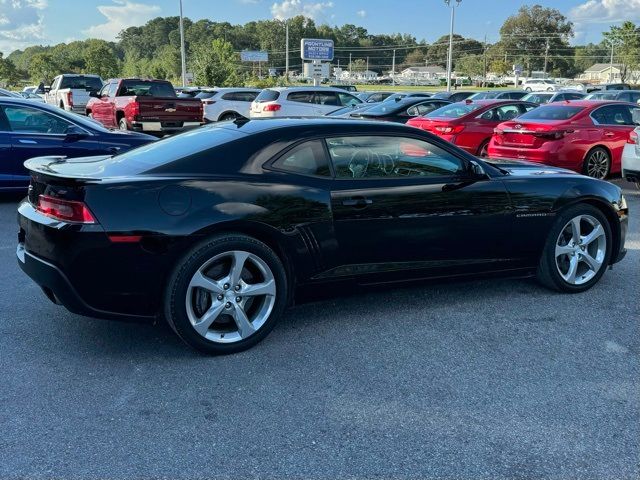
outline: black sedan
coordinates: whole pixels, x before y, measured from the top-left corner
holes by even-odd
[[[326,282],[347,281],[363,284],[405,281],[409,279],[500,272],[535,272],[543,285],[561,292],[581,292],[593,286],[611,265],[623,259],[628,210],[620,189],[613,184],[550,167],[516,162],[492,163],[479,159],[425,131],[392,123],[328,119],[241,120],[204,127],[117,156],[79,159],[40,158],[26,162],[32,176],[28,197],[19,206],[18,262],[23,270],[39,284],[50,299],[79,314],[110,318],[166,319],[178,335],[191,346],[208,353],[228,353],[248,348],[266,337],[300,285],[320,286]]]
[[[373,120],[389,121],[400,123],[406,123],[409,119],[426,114],[452,102],[446,100],[417,97],[407,97],[394,101],[385,101],[369,108],[357,109],[349,113],[342,115],[347,117]]]
[[[155,137],[141,133],[112,131],[89,119],[52,106],[21,98],[3,97],[0,101],[0,191],[19,190],[26,190],[29,183],[29,175],[23,164],[29,158],[45,155],[54,155],[64,157],[74,157],[117,153],[155,141]]]

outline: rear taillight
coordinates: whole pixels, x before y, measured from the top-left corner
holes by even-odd
[[[70,91],[66,93],[67,99],[67,105],[70,107],[68,108],[73,108],[73,95],[71,91]]]
[[[566,133],[570,133],[569,131],[561,130],[555,130],[551,131],[544,131],[532,132],[532,135],[538,138],[541,138],[549,140],[556,140],[560,139],[564,137]]]
[[[140,107],[139,105],[135,100],[131,99],[127,109],[128,118],[126,118],[130,121],[139,121],[140,115]]]
[[[437,126],[433,129],[440,133],[445,134],[456,134],[461,132],[465,129],[463,125],[457,125],[453,126]]]
[[[263,111],[266,112],[273,112],[278,111],[281,109],[281,105],[279,104],[268,104],[263,107]]]
[[[45,195],[40,195],[37,207],[37,210],[45,215],[62,221],[76,223],[91,224],[96,223],[95,218],[88,208],[83,202],[66,200],[56,198]]]
[[[628,137],[627,139],[627,143],[632,144],[638,144],[638,134],[635,130],[630,132]]]
[[[216,103],[216,101],[214,100],[204,100],[201,102],[205,105],[212,105]]]

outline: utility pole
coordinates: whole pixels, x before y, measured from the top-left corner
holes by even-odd
[[[451,5],[451,0],[444,0],[446,5],[451,8],[450,28],[449,41],[449,45],[447,67],[447,92],[451,91],[452,62],[453,38],[454,25],[455,15],[455,7],[459,5],[462,0],[455,0],[457,5]]]
[[[613,83],[613,66],[614,48],[614,44],[613,39],[610,40],[611,44],[610,64],[609,79],[609,83]]]
[[[487,36],[485,33],[484,39],[483,60],[483,78],[482,83],[483,89],[486,85],[487,73]]]
[[[369,56],[367,56],[366,59],[366,69],[368,72],[369,68]]]
[[[183,9],[182,4],[182,0],[179,0],[180,10],[180,19],[179,26],[180,30],[181,52],[181,64],[182,82],[182,86],[185,87],[187,82],[186,77],[186,54],[184,34]]]
[[[350,51],[349,56],[349,76],[351,80],[352,72],[352,54]]]
[[[546,77],[548,62],[548,55],[550,47],[549,39],[547,37],[546,44],[545,52],[544,65],[544,70],[543,68],[545,79]]]
[[[396,51],[394,48],[393,52],[392,63],[392,83],[394,87],[395,85],[395,65],[396,55]]]
[[[285,32],[286,42],[285,53],[286,57],[285,62],[285,81],[288,82],[289,80],[289,19],[288,19],[286,20],[285,21]]]

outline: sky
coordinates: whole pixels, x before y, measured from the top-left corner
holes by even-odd
[[[408,33],[430,42],[449,32],[449,11],[442,0],[183,0],[184,15],[195,20],[203,18],[239,24],[254,20],[277,18],[281,19],[301,14],[311,17],[318,23],[337,25],[350,23],[365,27],[371,33]],[[6,55],[14,50],[37,44],[54,44],[93,37],[108,40],[115,40],[117,33],[124,28],[143,24],[153,17],[178,15],[180,0],[0,0],[0,51]],[[557,8],[575,24],[574,44],[600,41],[602,32],[624,20],[640,22],[640,0],[462,0],[456,11],[456,33],[480,40],[486,36],[490,43],[499,39],[499,29],[505,19],[516,12],[521,5],[537,3],[549,7]]]

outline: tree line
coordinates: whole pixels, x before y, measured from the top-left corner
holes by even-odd
[[[572,46],[570,42],[574,35],[573,24],[556,9],[536,5],[524,7],[505,21],[500,30],[500,40],[492,44],[458,35],[453,37],[453,59],[455,71],[465,75],[474,76],[489,72],[509,74],[513,64],[522,64],[526,72],[545,70],[555,77],[573,77],[595,63],[609,63],[611,44],[614,48],[614,63],[623,65],[623,77],[638,69],[640,62],[640,30],[632,21],[610,27],[599,44]],[[179,83],[181,71],[179,17],[158,17],[141,26],[129,27],[120,33],[116,42],[92,39],[49,46],[34,46],[15,51],[5,58],[0,52],[0,81],[7,85],[16,85],[27,81],[48,83],[56,75],[62,73],[94,73],[106,78],[121,76],[138,76],[162,78]],[[254,21],[241,25],[205,20],[194,21],[184,19],[188,71],[195,73],[195,84],[225,86],[256,83],[259,69],[264,74],[269,67],[282,74],[285,67],[285,22],[277,20]],[[300,71],[302,67],[299,52],[301,38],[320,38],[333,39],[336,46],[334,64],[357,71],[367,68],[385,75],[395,62],[396,71],[409,66],[434,65],[446,66],[449,39],[447,34],[430,44],[407,34],[370,34],[365,28],[350,24],[340,26],[318,25],[311,19],[299,16],[288,20],[290,44],[290,71]],[[269,61],[262,65],[241,62],[239,52],[243,50],[263,50],[269,52]]]

